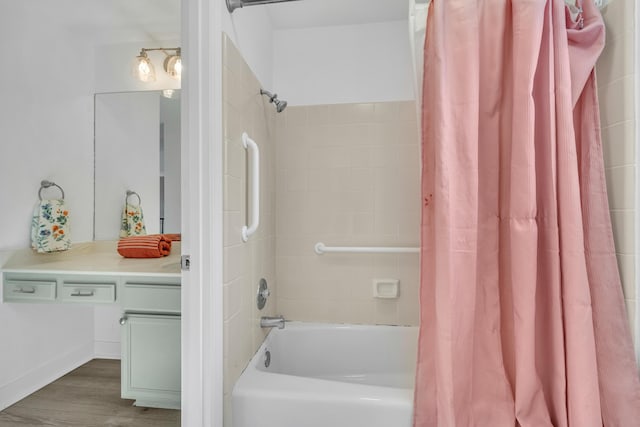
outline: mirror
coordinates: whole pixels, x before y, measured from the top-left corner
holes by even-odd
[[[95,111],[94,124],[94,240],[118,240],[122,213],[127,189],[139,194],[147,234],[164,233],[180,233],[180,107],[179,90],[161,91],[100,93],[94,96]],[[139,199],[134,195],[129,197],[129,203],[136,205]]]

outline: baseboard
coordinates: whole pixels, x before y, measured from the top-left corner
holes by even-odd
[[[120,342],[104,341],[94,341],[94,358],[103,359],[121,359],[121,346]]]
[[[8,383],[0,385],[0,410],[4,409],[43,387],[94,358],[94,343],[90,342],[70,351],[61,354],[56,358],[42,365],[27,372],[20,377]]]

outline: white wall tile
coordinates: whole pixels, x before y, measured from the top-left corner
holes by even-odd
[[[230,396],[233,385],[263,340],[265,332],[259,326],[259,316],[272,315],[277,312],[277,284],[275,278],[275,186],[276,176],[274,164],[276,147],[273,137],[275,131],[274,108],[259,95],[260,84],[230,41],[225,37],[223,79],[225,99],[223,116],[225,141],[224,150],[224,253],[224,340],[224,381],[225,403],[228,409]],[[241,144],[241,134],[246,131],[259,144],[261,158],[261,208],[259,229],[246,243],[241,241],[241,229],[246,221],[247,204],[246,185],[246,153]],[[281,173],[280,182],[291,190],[307,188],[304,165]],[[255,297],[259,280],[264,277],[268,282],[272,295],[263,312],[259,312],[255,304]],[[294,144],[301,133],[290,132],[290,140]],[[230,423],[230,410],[225,415],[225,426]]]
[[[361,104],[337,104],[329,105],[329,121],[336,124],[347,123],[368,123],[373,121],[374,115],[374,103],[363,103]]]
[[[626,32],[632,31],[634,24],[634,0],[613,0],[608,3],[606,7],[601,11],[605,22],[607,34],[607,38],[619,37]]]
[[[625,299],[626,308],[627,312],[627,316],[630,326],[632,332],[635,328],[636,304],[636,303],[635,299]]]
[[[605,163],[605,167],[609,168],[621,166],[632,165],[635,163],[635,121],[625,121],[602,129],[602,133],[603,151]]]
[[[420,209],[420,180],[418,137],[414,102],[390,102],[385,103],[346,104],[305,107],[289,107],[285,126],[278,127],[277,136],[279,153],[276,164],[278,171],[277,192],[277,275],[279,283],[278,309],[288,318],[309,321],[402,324],[418,324],[418,256],[412,255],[400,265],[398,255],[316,255],[312,250],[316,242],[321,241],[328,245],[363,246],[397,245],[401,238],[407,246],[418,246]],[[402,278],[400,299],[382,301],[373,298],[372,279],[377,278]],[[306,170],[307,191],[291,183],[291,170],[298,170],[299,181]],[[308,134],[303,143],[293,136],[302,129]],[[307,161],[310,167],[305,170],[298,165]]]
[[[596,69],[598,81],[600,85],[613,82],[627,75],[632,74],[634,70],[633,31],[629,31],[616,37],[609,37],[606,42],[606,47],[598,60]]]
[[[629,255],[617,254],[617,257],[623,289],[624,294],[626,299],[636,299],[637,297],[636,293],[635,272],[635,255],[633,254]]]
[[[606,169],[607,188],[609,200],[610,209],[615,210],[630,210],[634,209],[635,187],[635,166],[623,166],[621,167],[615,167]]]
[[[224,185],[224,198],[223,202],[225,211],[239,211],[244,208],[244,188],[242,179],[231,175],[226,175]]]
[[[635,315],[636,281],[635,260],[636,256],[634,240],[636,235],[634,222],[635,212],[635,148],[636,144],[635,127],[635,116],[634,81],[637,77],[634,63],[635,45],[634,23],[636,6],[634,0],[617,0],[609,2],[602,12],[606,27],[606,45],[597,65],[598,89],[601,116],[603,148],[610,208],[619,269],[625,295],[630,323],[633,330]]]
[[[623,211],[613,210],[610,212],[615,244],[616,252],[620,254],[631,255],[635,253],[635,235],[634,230],[635,212],[632,210],[625,210]]]
[[[599,84],[598,93],[601,107],[600,109],[601,123],[603,127],[607,127],[622,122],[634,119],[634,75],[628,75],[612,82]]]

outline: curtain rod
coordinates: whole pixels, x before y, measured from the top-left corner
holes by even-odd
[[[231,14],[235,9],[244,7],[245,6],[260,5],[267,4],[285,2],[296,1],[298,0],[226,0],[227,8]]]
[[[233,13],[234,10],[246,6],[259,5],[294,1],[298,0],[226,0],[227,8],[229,13]],[[593,0],[595,4],[599,9],[603,9],[607,4],[610,0]],[[576,0],[564,0],[569,5],[576,6]],[[426,3],[428,4],[431,0],[418,0],[419,3]]]

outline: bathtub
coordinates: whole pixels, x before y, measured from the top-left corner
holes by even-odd
[[[412,422],[413,390],[416,359],[417,327],[340,325],[287,322],[284,330],[272,330],[235,385],[232,394],[233,427],[410,427]]]

